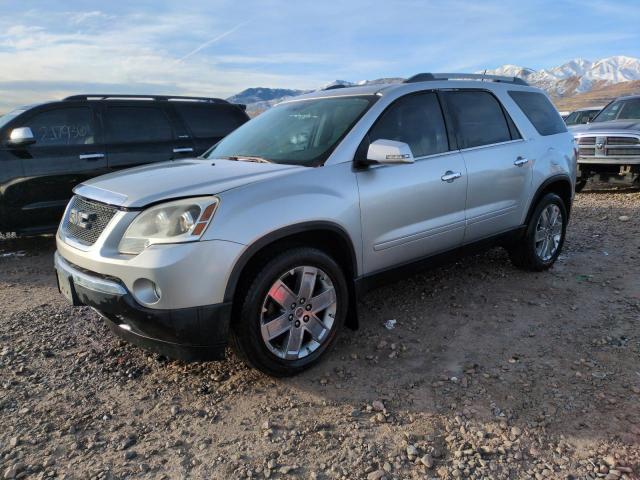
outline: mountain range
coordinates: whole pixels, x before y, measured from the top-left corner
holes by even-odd
[[[604,89],[609,86],[625,82],[631,82],[640,81],[640,59],[626,56],[612,56],[594,61],[578,58],[567,62],[559,66],[538,70],[509,64],[477,73],[520,77],[532,85],[544,89],[556,102],[560,102],[564,99],[589,92]],[[258,113],[283,100],[309,91],[294,89],[277,89],[261,87],[247,89],[229,98],[231,102],[247,104],[247,110],[251,113]],[[354,82],[343,80],[336,80],[319,88],[321,89],[332,85],[341,84],[347,86],[389,83],[400,83],[404,78],[394,77]]]
[[[640,80],[640,59],[626,56],[613,56],[594,61],[578,58],[556,67],[536,71],[529,68],[512,65],[504,65],[495,69],[487,70],[486,73],[498,75],[515,76],[522,78],[530,84],[546,90],[550,96],[560,98],[590,91],[614,84],[631,81]]]

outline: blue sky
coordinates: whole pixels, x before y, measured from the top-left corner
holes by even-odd
[[[78,0],[56,1],[48,0],[0,1],[0,112],[17,105],[81,92],[194,94],[226,97],[251,86],[313,89],[338,78],[353,81],[390,76],[408,76],[419,71],[475,71],[510,63],[538,69],[555,66],[577,57],[595,59],[615,55],[640,56],[640,0],[610,0],[510,1],[506,0],[380,1],[345,0],[339,1],[221,0],[168,2],[155,0],[94,2]]]

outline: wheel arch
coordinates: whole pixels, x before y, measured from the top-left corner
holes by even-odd
[[[537,190],[529,207],[524,225],[528,225],[537,204],[544,195],[548,193],[554,193],[561,197],[565,204],[568,216],[570,216],[573,196],[573,190],[572,183],[568,175],[560,174],[549,178],[542,183]]]
[[[340,226],[334,223],[325,221],[311,221],[289,226],[270,232],[252,243],[243,253],[234,266],[226,286],[224,297],[224,302],[233,302],[232,321],[238,304],[237,294],[241,291],[245,281],[255,269],[259,267],[274,250],[296,246],[303,246],[314,247],[324,251],[332,256],[338,263],[345,273],[349,289],[349,312],[345,324],[349,327],[354,329],[358,327],[356,304],[355,280],[358,270],[358,261],[355,248],[347,232]]]

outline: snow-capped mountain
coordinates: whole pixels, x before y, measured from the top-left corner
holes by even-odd
[[[613,56],[598,60],[594,62],[581,58],[575,59],[556,67],[536,71],[532,69],[513,65],[504,65],[495,69],[487,70],[486,73],[499,75],[516,76],[524,79],[529,83],[545,90],[554,97],[563,97],[585,92],[608,85],[629,81],[640,80],[640,59],[626,56]]]
[[[640,59],[626,56],[613,56],[594,61],[578,58],[565,63],[559,66],[536,71],[530,68],[509,64],[503,65],[497,68],[477,72],[497,75],[514,76],[522,78],[532,85],[536,86],[545,90],[553,97],[561,98],[568,97],[617,83],[640,80]],[[251,88],[229,98],[233,102],[247,104],[249,113],[262,111],[287,98],[308,92],[303,90],[260,88]],[[320,89],[336,85],[351,86],[402,82],[404,78],[394,77],[354,82],[343,80],[337,80],[323,85]]]
[[[299,95],[306,92],[303,90],[276,88],[264,88],[258,87],[256,88],[249,88],[227,99],[231,102],[236,103],[251,104],[259,102],[269,101],[285,97],[289,97]]]

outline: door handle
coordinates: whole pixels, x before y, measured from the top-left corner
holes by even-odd
[[[179,148],[173,148],[173,153],[190,153],[194,151],[194,149],[190,147],[181,147]]]
[[[529,159],[520,156],[514,161],[514,165],[519,167],[523,166],[529,162]]]
[[[455,172],[448,170],[440,179],[444,182],[451,183],[458,178],[462,176],[462,172]]]
[[[93,153],[89,154],[80,154],[79,157],[80,160],[95,160],[102,159],[106,156],[102,153]]]

